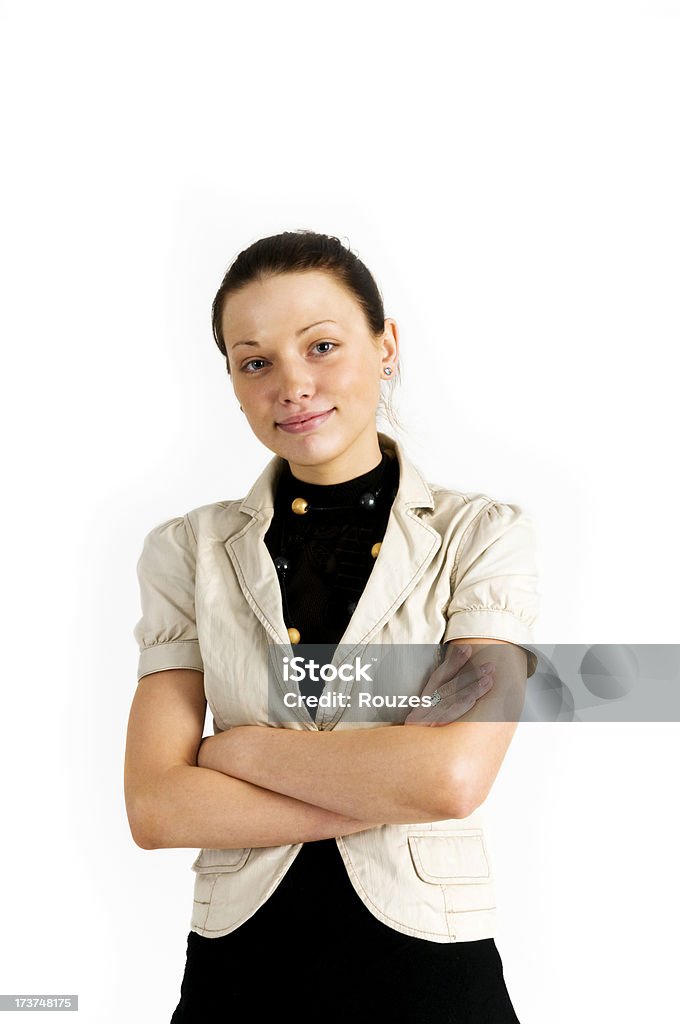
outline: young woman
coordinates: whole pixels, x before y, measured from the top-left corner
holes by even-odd
[[[398,441],[375,426],[382,392],[398,375],[398,333],[369,271],[338,239],[310,232],[287,232],[254,242],[231,265],[213,302],[213,330],[240,408],[257,439],[275,454],[244,498],[215,502],[161,523],[146,536],[138,567],[143,614],[134,630],[139,647],[138,689],[130,712],[125,763],[126,804],[133,838],[143,848],[199,847],[184,979],[172,1023],[222,1021],[233,1013],[295,1014],[297,1021],[383,1020],[430,1024],[517,1024],[495,941],[495,894],[479,809],[493,784],[519,719],[527,676],[535,669],[531,630],[538,609],[532,522],[519,507],[425,481]],[[414,660],[393,683],[404,711],[357,715],[350,704],[359,683],[338,672],[324,681],[287,682],[275,653],[327,651],[317,664],[336,669],[394,644],[445,652],[441,661]],[[207,703],[213,716],[214,735],[202,738]]]

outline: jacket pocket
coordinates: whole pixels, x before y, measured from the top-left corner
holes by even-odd
[[[201,850],[191,867],[193,871],[203,874],[216,874],[238,870],[245,864],[253,848],[219,849],[206,848]]]
[[[209,849],[202,849],[191,867],[196,874],[194,882],[193,905],[190,925],[191,929],[199,929],[202,933],[208,927],[211,910],[215,899],[219,899],[221,884],[226,882],[245,865],[253,848],[221,849]]]
[[[412,831],[408,833],[408,844],[415,871],[423,881],[437,885],[459,885],[488,883],[491,879],[490,868],[484,845],[483,831],[479,828]]]

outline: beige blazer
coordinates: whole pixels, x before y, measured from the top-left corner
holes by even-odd
[[[275,484],[283,459],[273,456],[244,498],[211,503],[160,523],[146,535],[137,568],[143,614],[133,629],[139,649],[138,676],[175,667],[203,670],[206,697],[216,732],[240,724],[272,725],[268,692],[271,645],[289,645],[277,573],[263,539],[272,519]],[[332,661],[352,660],[370,644],[441,644],[453,638],[488,637],[523,645],[533,643],[532,629],[538,610],[535,534],[530,517],[516,505],[500,503],[483,494],[466,494],[426,481],[395,438],[378,431],[379,443],[399,459],[400,478],[383,541],[365,588]],[[357,894],[377,920],[401,932],[439,942],[475,940],[494,936],[496,905],[492,867],[479,809],[468,817],[416,824],[389,824],[337,838],[338,848]],[[278,885],[303,844],[297,843],[272,847],[201,850],[192,867],[195,873],[191,929],[204,936],[219,937],[236,929],[264,903]],[[302,706],[285,727],[303,729],[358,727],[339,706],[318,709],[316,722]],[[427,677],[413,679],[410,692],[420,694]],[[529,676],[536,670],[536,656],[529,652]]]

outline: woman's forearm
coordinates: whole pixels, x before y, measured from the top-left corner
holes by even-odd
[[[146,798],[136,817],[135,840],[145,849],[183,847],[220,849],[269,846],[311,841],[353,833],[374,827],[379,822],[358,820],[257,786],[214,770],[186,764],[169,768]]]
[[[458,815],[457,807],[462,806],[462,794],[457,791],[452,768],[452,740],[446,726],[436,729],[425,726],[394,725],[364,729],[312,731],[263,726],[238,726],[203,740],[198,752],[198,763],[273,791],[361,820],[379,820],[384,823],[409,823],[441,820]]]

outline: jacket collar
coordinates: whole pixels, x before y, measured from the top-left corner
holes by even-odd
[[[434,509],[434,498],[428,483],[408,457],[399,441],[378,430],[379,445],[395,454],[399,464],[399,484],[377,560],[346,630],[337,647],[367,643],[398,609],[415,586],[441,545],[441,536],[416,513],[417,509]],[[285,460],[276,454],[269,462],[239,505],[239,510],[250,517],[244,527],[225,541],[225,548],[233,564],[243,593],[275,644],[289,644],[283,613],[280,587],[275,567],[264,540],[273,516],[275,485]]]

